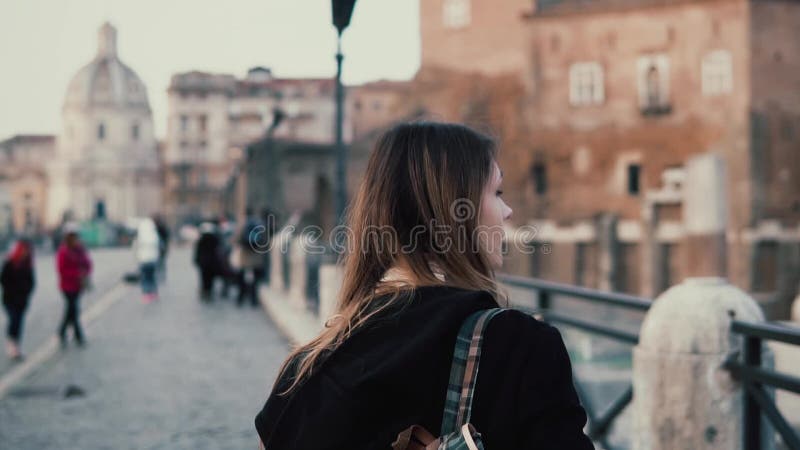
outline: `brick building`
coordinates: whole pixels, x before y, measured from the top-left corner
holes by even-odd
[[[521,19],[532,10],[532,0],[420,0],[421,64],[422,68],[436,68],[493,75],[521,71],[526,66],[527,60],[525,51],[528,45],[528,25]]]
[[[800,183],[800,143],[792,136],[800,124],[800,4],[795,2],[703,1],[660,2],[643,0],[588,3],[565,1],[540,2],[528,19],[531,39],[529,64],[523,77],[528,85],[525,114],[531,137],[529,146],[516,154],[515,161],[523,170],[514,172],[509,181],[520,187],[518,219],[552,226],[553,231],[585,226],[598,230],[597,217],[610,217],[616,224],[610,270],[585,277],[575,267],[596,268],[598,235],[580,237],[563,232],[554,258],[573,252],[574,267],[554,262],[532,269],[538,275],[579,283],[589,277],[602,287],[652,295],[692,274],[684,215],[685,198],[682,189],[687,159],[696,154],[711,153],[721,156],[727,168],[727,266],[724,272],[733,282],[759,295],[775,314],[782,315],[800,280]]]
[[[757,296],[771,316],[785,317],[800,280],[800,26],[800,3],[793,1],[701,0],[680,1],[626,0],[595,1],[543,0],[536,2],[474,0],[421,0],[422,66],[396,110],[398,119],[419,117],[466,122],[492,132],[501,142],[500,162],[505,171],[506,195],[514,211],[513,226],[534,225],[537,231],[533,244],[553,249],[550,253],[509,254],[508,271],[587,286],[653,296],[684,278],[700,274],[685,212],[687,200],[704,199],[705,193],[686,190],[688,160],[698,155],[718,155],[725,165],[724,232],[722,275]],[[511,240],[524,238],[512,231]]]
[[[16,234],[34,235],[44,232],[46,228],[47,196],[49,181],[43,162],[53,159],[56,153],[56,137],[52,135],[16,135],[0,142],[0,189],[6,193],[4,201],[0,202],[0,235],[7,233]]]

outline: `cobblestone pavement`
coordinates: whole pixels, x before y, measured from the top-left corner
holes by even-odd
[[[134,287],[87,329],[89,346],[84,349],[69,347],[41,367],[0,401],[0,449],[256,449],[258,444],[252,420],[265,400],[278,369],[288,350],[287,343],[259,308],[237,308],[232,300],[216,300],[210,304],[199,302],[196,291],[197,277],[191,265],[189,249],[176,249],[170,257],[167,282],[161,286],[161,300],[150,305],[141,303],[139,291]],[[70,391],[83,391],[82,395],[69,396]]]
[[[22,347],[24,352],[32,352],[47,339],[55,334],[63,314],[64,300],[58,289],[54,253],[36,253],[35,261],[36,286],[25,317]],[[91,249],[90,254],[94,264],[92,279],[94,289],[86,293],[81,299],[81,307],[84,311],[113,286],[120,282],[123,274],[135,268],[135,261],[129,248],[113,248],[111,249]],[[8,371],[15,363],[8,359],[4,351],[0,351],[0,376]],[[0,340],[4,341],[7,324],[5,314],[0,321],[2,328],[2,336]]]

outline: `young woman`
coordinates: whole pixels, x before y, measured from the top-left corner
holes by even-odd
[[[21,240],[16,243],[2,267],[0,278],[3,294],[3,302],[8,318],[7,339],[7,355],[14,360],[21,360],[23,356],[20,350],[20,346],[25,312],[27,308],[30,296],[35,286],[35,281],[33,267],[33,248],[30,242],[25,240]]]
[[[269,397],[254,421],[263,447],[272,449],[388,449],[401,431],[416,423],[435,433],[440,430],[456,336],[464,319],[475,312],[508,304],[494,280],[494,270],[502,266],[502,224],[513,213],[501,198],[502,175],[496,162],[496,146],[491,139],[461,125],[434,123],[403,124],[385,133],[372,152],[360,189],[349,212],[348,247],[344,254],[344,276],[337,313],[318,337],[294,351],[287,359]],[[569,358],[558,330],[521,312],[508,310],[496,315],[485,330],[471,422],[481,434],[486,449],[589,450],[594,447],[582,431],[587,418],[574,389]]]
[[[64,313],[58,332],[62,347],[66,345],[66,333],[69,326],[73,328],[74,338],[79,346],[83,346],[85,341],[82,329],[79,321],[80,317],[80,295],[88,285],[91,268],[91,261],[79,238],[76,230],[68,229],[61,244],[56,252],[56,264],[59,277],[59,286],[66,301]]]

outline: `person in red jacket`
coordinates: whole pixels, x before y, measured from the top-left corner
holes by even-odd
[[[77,231],[69,230],[66,234],[62,243],[58,249],[56,256],[57,269],[59,276],[59,286],[66,300],[65,311],[59,330],[59,335],[62,347],[66,345],[66,333],[68,326],[72,325],[75,340],[79,346],[83,346],[85,342],[84,336],[79,322],[80,306],[79,301],[82,291],[88,286],[89,276],[91,272],[91,261],[78,236]]]

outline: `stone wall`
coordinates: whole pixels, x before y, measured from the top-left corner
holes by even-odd
[[[422,46],[421,64],[423,68],[441,68],[466,72],[474,72],[491,75],[506,73],[519,73],[525,65],[526,30],[523,16],[532,9],[533,4],[532,0],[469,0],[463,3],[468,5],[470,20],[468,24],[462,28],[452,28],[445,25],[444,16],[444,5],[448,0],[420,0],[420,27]]]

